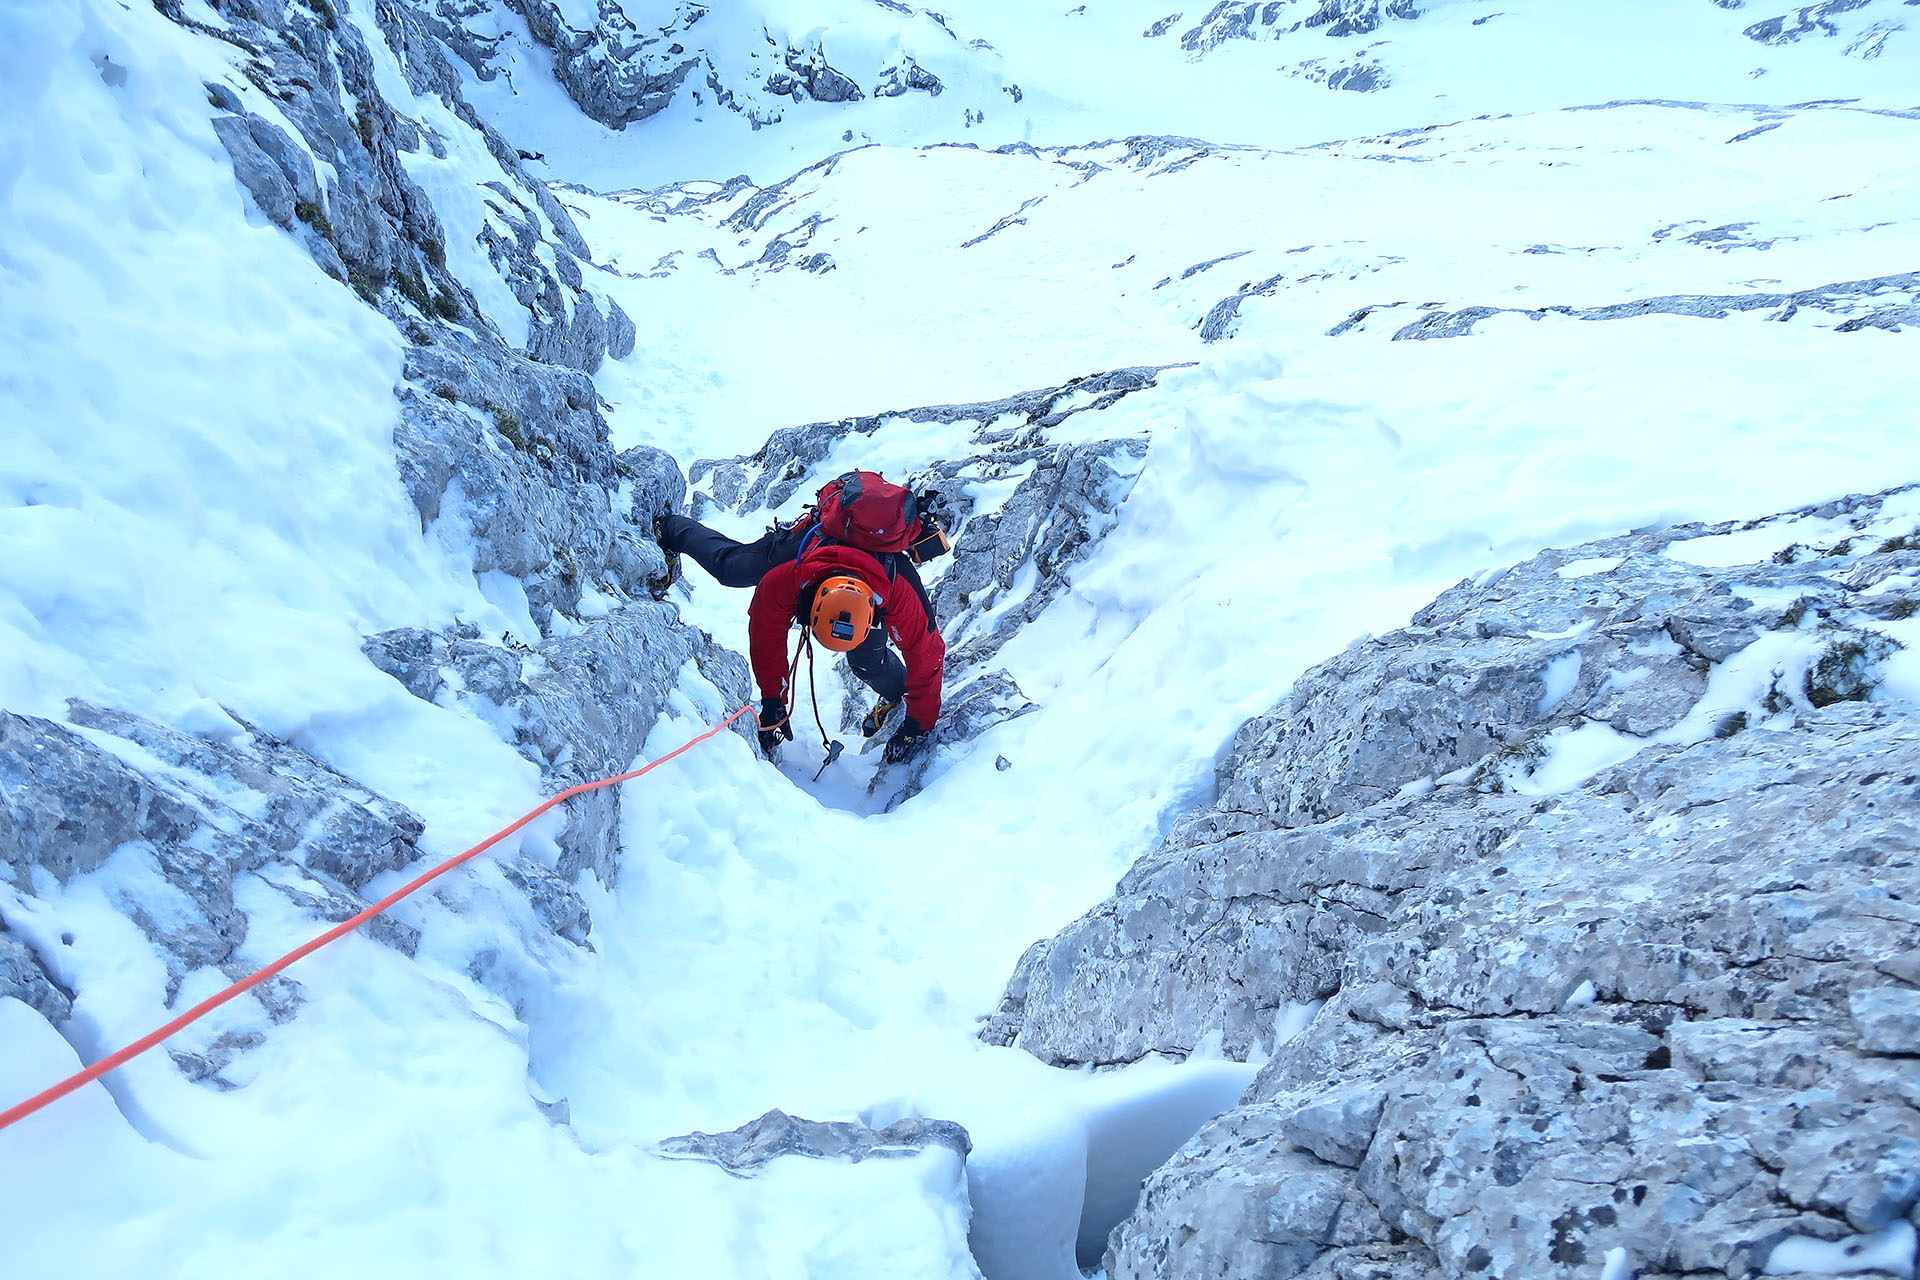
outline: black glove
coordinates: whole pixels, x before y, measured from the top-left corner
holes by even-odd
[[[907,716],[885,747],[883,756],[885,763],[899,763],[907,759],[925,748],[931,738],[930,732],[924,729],[914,717]]]
[[[776,698],[767,698],[762,701],[758,721],[758,740],[763,751],[770,759],[781,740],[792,741],[794,736],[789,713],[783,700]]]

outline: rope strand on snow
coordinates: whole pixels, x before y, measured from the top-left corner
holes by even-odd
[[[164,1041],[213,1010],[280,973],[295,962],[360,927],[432,881],[481,854],[568,799],[587,792],[635,779],[721,733],[752,710],[750,703],[675,750],[634,771],[573,786],[553,796],[506,827],[458,855],[443,862],[352,917],[195,1006],[149,1034],[36,1095],[0,1113],[0,1131],[104,1075]]]

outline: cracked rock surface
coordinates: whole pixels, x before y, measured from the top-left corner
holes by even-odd
[[[1245,1095],[1148,1180],[1135,1215],[1109,1239],[1110,1276],[1591,1277],[1620,1249],[1638,1274],[1741,1277],[1762,1271],[1785,1240],[1847,1241],[1920,1216],[1920,715],[1909,702],[1871,700],[1892,641],[1882,628],[1912,614],[1919,563],[1910,490],[1754,522],[1645,532],[1554,552],[1452,589],[1393,635],[1365,640],[1305,675],[1278,708],[1243,727],[1221,772],[1218,804],[1185,817],[1101,906],[1024,956],[984,1037],[1059,1064],[1112,1064],[1218,1044],[1234,1058],[1272,1056]],[[1779,549],[1740,564],[1743,544]],[[1571,742],[1611,748],[1568,756]]]
[[[931,1149],[946,1149],[963,1161],[973,1147],[965,1128],[950,1121],[921,1118],[904,1119],[880,1130],[849,1122],[821,1122],[794,1117],[776,1109],[735,1130],[719,1134],[697,1132],[663,1140],[654,1149],[668,1158],[705,1160],[739,1176],[752,1176],[778,1157],[789,1156],[854,1163],[871,1158],[884,1159],[910,1157]]]
[[[360,892],[374,876],[416,860],[422,824],[410,811],[360,786],[293,746],[244,724],[227,740],[196,737],[136,716],[74,701],[67,725],[0,711],[0,864],[15,891],[32,895],[44,876],[61,884],[118,860],[127,863],[115,903],[157,947],[166,961],[170,999],[191,972],[210,965],[236,981],[252,969],[235,954],[248,934],[249,917],[237,899],[247,886],[264,886],[329,922],[342,920],[367,906]],[[59,979],[59,956],[0,931],[0,994],[16,995],[56,1022],[69,1016],[72,996]],[[403,921],[383,916],[368,926],[369,936],[411,956],[420,935]],[[255,991],[275,1021],[289,1014],[297,998],[297,984],[277,977]],[[223,1059],[195,1078],[214,1075]]]

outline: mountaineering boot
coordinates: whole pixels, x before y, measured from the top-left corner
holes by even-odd
[[[889,699],[881,697],[862,720],[860,726],[863,737],[874,738],[884,725],[888,717],[900,704],[900,699]]]
[[[678,551],[667,546],[664,540],[663,524],[666,512],[655,517],[653,524],[653,533],[665,557],[666,567],[664,574],[649,577],[646,584],[650,596],[656,601],[664,600],[670,588],[681,577],[681,557]]]

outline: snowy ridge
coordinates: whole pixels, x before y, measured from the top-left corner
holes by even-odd
[[[1438,11],[1441,21],[1459,25],[1476,6],[1438,0],[1359,0],[1219,0],[1195,25],[1187,26],[1178,12],[1154,22],[1143,34],[1149,39],[1175,37],[1188,56],[1197,59],[1232,41],[1286,41],[1291,46],[1316,35],[1354,46],[1332,55],[1305,59],[1286,68],[1286,74],[1335,90],[1378,92],[1392,84],[1398,43],[1421,38],[1404,26]],[[1792,45],[1805,40],[1834,40],[1845,58],[1878,59],[1906,27],[1893,0],[1827,0],[1746,24],[1739,34],[1762,46]],[[1472,15],[1471,28],[1534,17],[1523,8],[1518,14],[1490,10]],[[1745,0],[1713,1],[1722,9],[1745,9]],[[1649,13],[1648,26],[1659,26],[1659,18]]]

